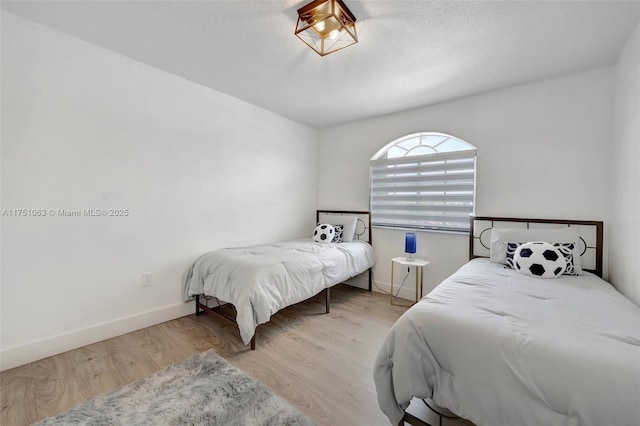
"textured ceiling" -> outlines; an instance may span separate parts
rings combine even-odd
[[[321,58],[293,35],[298,9],[309,1],[219,1],[2,1],[2,8],[37,22],[259,106],[313,127],[322,128],[426,105],[523,83],[614,64],[640,17],[640,1],[365,1],[345,0],[357,18],[358,44]]]

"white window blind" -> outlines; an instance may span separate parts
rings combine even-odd
[[[426,229],[465,232],[469,231],[469,216],[473,211],[475,187],[475,172],[476,150],[464,142],[456,140],[465,144],[467,149],[447,152],[436,152],[420,155],[412,155],[390,158],[386,155],[381,158],[370,160],[370,172],[372,225],[386,227]]]

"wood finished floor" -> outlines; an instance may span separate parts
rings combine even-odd
[[[242,344],[236,326],[221,318],[191,315],[100,342],[12,369],[0,373],[0,425],[25,425],[70,409],[88,400],[158,371],[191,355],[213,348],[231,363],[265,384],[320,425],[389,425],[388,421],[378,408],[372,376],[372,368],[377,352],[387,331],[407,308],[390,305],[387,297],[340,284],[332,289],[331,314],[324,314],[324,298],[322,294],[310,300],[285,309],[276,314],[269,323],[259,326],[257,332],[257,351],[251,351]],[[436,426],[438,420],[430,419]]]

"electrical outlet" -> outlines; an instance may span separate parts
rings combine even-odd
[[[142,275],[142,287],[147,287],[152,286],[152,273],[150,272],[143,272]]]

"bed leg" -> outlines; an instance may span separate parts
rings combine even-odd
[[[196,295],[195,304],[195,315],[198,316],[202,315],[204,312],[205,311],[200,311],[199,305],[200,301],[200,296],[198,295]]]
[[[368,272],[368,291],[371,292],[372,290],[372,268],[370,268]]]
[[[326,312],[327,314],[330,313],[330,288],[326,288],[325,291],[325,296]]]
[[[250,342],[250,346],[251,350],[255,350],[256,348],[256,338],[255,333]]]

